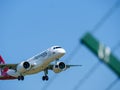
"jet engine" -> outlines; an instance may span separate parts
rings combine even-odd
[[[29,62],[25,61],[23,62],[22,62],[19,64],[18,65],[16,70],[19,72],[23,72],[22,73],[30,69],[31,68],[31,64]]]
[[[57,64],[53,66],[53,71],[56,73],[58,73],[62,71],[66,70],[66,64],[63,62],[57,62]]]

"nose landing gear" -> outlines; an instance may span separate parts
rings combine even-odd
[[[47,77],[48,71],[48,69],[45,69],[44,72],[45,76],[42,77],[42,80],[45,81],[45,80],[48,81],[49,79],[48,75]]]
[[[43,76],[42,79],[44,82],[45,80],[48,81],[49,77],[47,76]]]

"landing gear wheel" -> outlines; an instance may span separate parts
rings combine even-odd
[[[47,76],[48,72],[48,68],[47,67],[44,71],[44,76],[42,78],[43,82],[44,80],[48,81],[49,77]]]
[[[43,76],[42,78],[43,82],[45,80],[45,76]]]
[[[43,82],[45,79],[46,81],[50,78],[47,76],[43,76],[42,78]]]
[[[21,76],[21,80],[24,80],[24,76]]]
[[[18,80],[21,81],[19,80],[24,80],[24,76],[18,76]]]
[[[19,82],[21,79],[21,77],[19,75],[18,78]]]
[[[49,78],[48,76],[45,76],[46,80],[47,82]]]

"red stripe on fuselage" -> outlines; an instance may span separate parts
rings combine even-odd
[[[6,80],[17,79],[17,77],[15,77],[7,75],[8,76],[0,76],[0,80]]]

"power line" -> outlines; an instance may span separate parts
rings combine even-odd
[[[114,84],[115,86],[116,84],[119,80],[120,77],[117,77],[114,81],[113,80],[105,90],[111,90],[113,86],[114,88]],[[117,50],[118,47],[120,47],[120,40],[119,42],[113,49],[114,51]]]
[[[94,33],[97,29],[98,31],[98,27],[99,28],[103,25],[106,20],[107,22],[107,19],[111,16],[113,12],[115,12],[116,9],[119,5],[119,0],[118,0],[112,8],[106,13],[94,27],[91,32],[92,33]],[[77,53],[80,48],[80,45],[77,45],[72,52],[71,52],[66,60],[67,63],[71,61],[69,60],[73,60],[72,59]],[[49,81],[44,85],[42,89],[44,90],[48,90],[47,89],[55,79],[58,75],[53,75]],[[92,67],[96,67],[99,63],[97,63]],[[92,72],[95,70],[91,70]],[[87,76],[86,75],[86,77],[87,77]],[[84,80],[83,81],[84,83]]]
[[[73,90],[78,90],[81,85],[87,80],[98,67],[99,65],[100,67],[100,62],[99,61],[92,66],[92,67],[80,81],[79,79],[79,81],[75,87],[74,86]]]
[[[82,45],[78,44],[69,55],[67,59],[65,60],[67,64],[68,63],[73,59],[73,57],[80,51],[78,50],[82,47],[80,46]]]
[[[85,76],[81,80],[80,79],[76,86],[73,88],[73,90],[78,90],[79,88],[92,75],[92,73],[96,71],[99,66],[101,65],[101,62],[99,61],[92,66],[92,68],[88,72],[87,74],[85,74]],[[115,45],[115,47],[114,46],[112,50],[115,51],[119,46],[118,46],[120,44],[120,42],[119,42]],[[114,82],[116,82],[116,80],[115,81],[113,81],[113,83],[110,84],[110,86],[108,86],[108,88],[106,90],[108,90],[114,86]],[[117,46],[117,47],[116,46]],[[116,47],[116,48],[115,47]]]
[[[119,0],[114,4],[114,7],[113,5],[111,9],[110,7],[110,9],[100,20],[94,27],[91,32],[92,33],[93,33],[99,29],[97,28],[99,28],[106,22],[104,21],[108,21],[107,20],[115,11],[117,7],[118,9],[120,2]],[[90,77],[92,75],[92,71],[93,72],[98,68],[96,67],[100,66],[100,62],[98,61],[97,63],[92,66],[92,67],[84,77],[80,80],[79,81],[77,85],[72,89],[74,90],[78,90],[79,87],[84,83],[86,79]],[[114,50],[117,48],[112,49]]]
[[[105,90],[111,90],[114,85],[116,85],[119,80],[119,77],[117,77],[114,81],[113,80]]]
[[[93,33],[99,29],[97,28],[99,28],[106,22],[104,21],[108,21],[107,20],[115,11],[119,6],[120,5],[120,1],[118,0],[114,5],[114,7],[113,5],[111,9],[110,7],[110,9],[100,20],[94,27],[91,32],[92,33]],[[85,80],[91,76],[92,75],[92,71],[93,72],[98,68],[96,67],[100,66],[100,62],[98,61],[97,63],[93,65],[93,66],[89,71],[85,76],[83,76],[85,77],[80,80],[79,81],[77,85],[75,86],[73,90],[77,90],[85,81]],[[117,48],[115,47],[113,50],[114,50]],[[119,44],[120,44],[120,43],[119,42]]]
[[[106,12],[106,13],[100,20],[94,27],[91,32],[92,33],[93,33],[101,27],[109,18],[112,14],[116,11],[120,4],[120,0],[116,0],[118,1],[110,8],[108,12]]]

